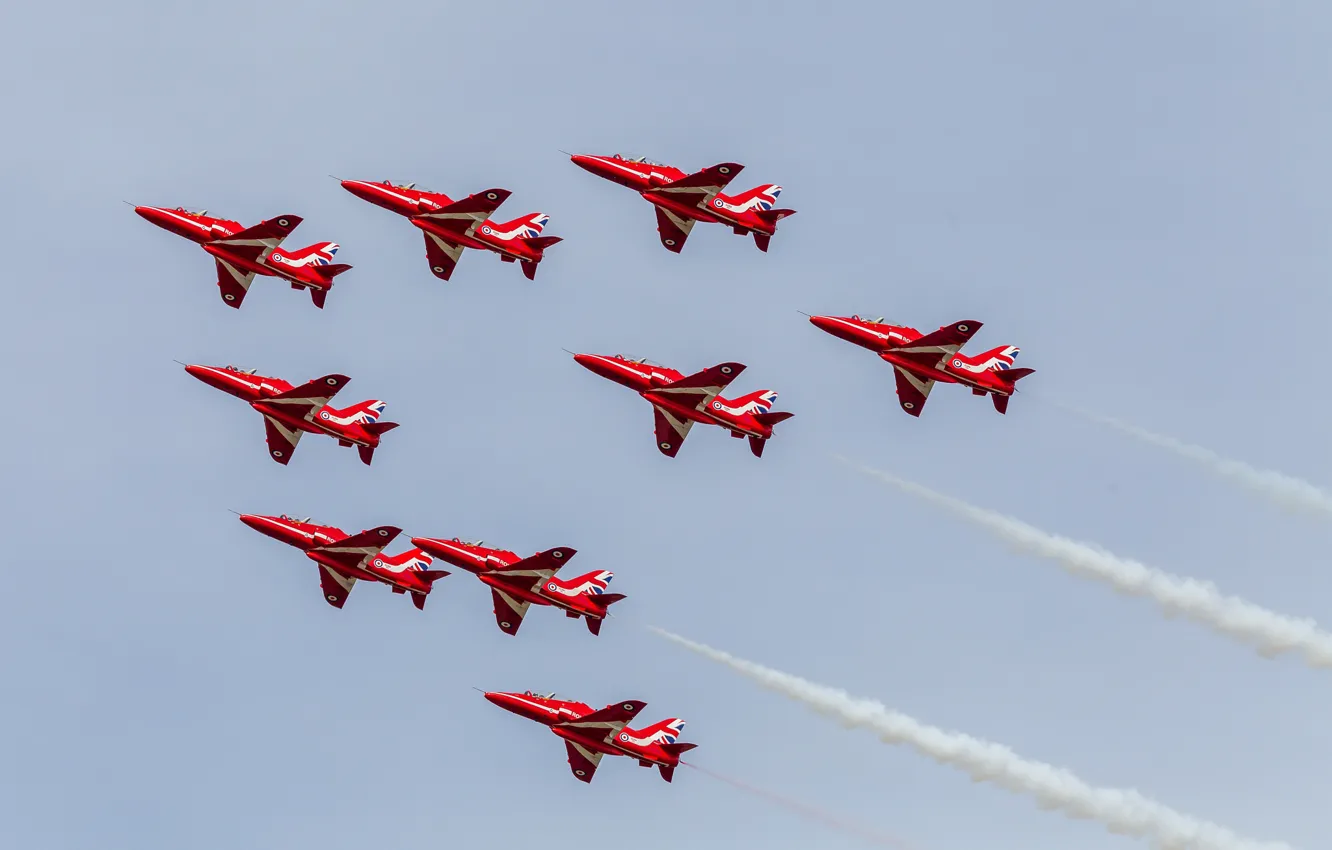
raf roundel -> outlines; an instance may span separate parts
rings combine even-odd
[[[717,401],[714,400],[713,405],[714,409],[721,410],[722,406],[721,402]]]
[[[969,330],[969,326],[964,323],[957,326],[958,330],[962,332],[965,332]]]
[[[622,732],[620,735],[620,740],[623,741],[628,742],[629,740],[629,736],[625,733]]]
[[[431,268],[435,273],[440,274],[444,273],[444,268],[441,266],[435,266]]]
[[[328,411],[322,411],[320,414],[321,419],[327,420],[331,417]]]
[[[277,458],[281,458],[283,455],[282,451],[276,449],[272,451],[272,455]]]
[[[287,218],[281,218],[278,220],[278,224],[283,227],[288,226],[289,222]]]
[[[388,531],[382,529],[378,532],[380,536],[388,536]]]
[[[549,584],[548,582],[547,588],[552,591],[554,591],[558,588],[554,582],[550,582]]]
[[[722,374],[727,374],[727,375],[731,374],[732,370],[730,366],[722,366],[720,370]]]
[[[634,707],[631,703],[626,703],[621,706],[626,711],[632,711]]]
[[[507,629],[511,627],[511,624],[507,621],[502,621],[500,624],[502,628]]]
[[[729,174],[730,170],[728,166],[723,166],[718,169],[720,173],[725,174]]]
[[[335,378],[326,378],[326,383],[331,386],[336,385],[337,381]]]
[[[375,567],[382,567],[383,563],[382,559],[376,558],[373,563]]]
[[[581,777],[586,775],[585,771],[584,771],[580,769],[577,769],[574,771],[577,776]]]
[[[955,358],[952,362],[952,366],[960,368],[963,365],[960,359]]]
[[[337,597],[335,595],[329,594],[326,598],[331,602],[335,602],[337,601]]]
[[[664,239],[664,244],[668,246],[674,246],[676,243],[674,239]]]
[[[487,199],[491,200],[495,200],[497,198],[497,194],[493,192],[488,192],[486,195]]]
[[[552,553],[552,557],[557,559],[561,559],[564,557],[564,553],[558,550]]]
[[[235,301],[235,296],[231,293],[227,293],[223,296],[226,301]]]
[[[660,448],[669,450],[671,448],[671,444],[667,442],[664,442],[660,443]]]
[[[904,402],[903,407],[908,410],[914,409],[915,405],[913,402]]]
[[[491,226],[486,226],[482,228],[483,234],[489,235],[493,232]]]

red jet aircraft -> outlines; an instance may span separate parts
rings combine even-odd
[[[283,465],[287,464],[303,433],[321,434],[333,437],[344,447],[356,445],[363,463],[369,465],[382,434],[397,427],[398,423],[377,421],[387,405],[381,400],[367,400],[341,410],[329,406],[328,402],[351,380],[345,375],[331,374],[294,387],[282,379],[256,375],[254,370],[242,370],[233,366],[185,365],[185,371],[205,383],[246,401],[265,418],[267,444],[272,458]]]
[[[410,593],[415,606],[422,611],[434,581],[450,574],[446,571],[428,569],[433,559],[419,549],[411,549],[394,556],[383,555],[382,551],[402,530],[391,526],[383,526],[350,535],[335,527],[312,524],[309,518],[297,519],[283,515],[277,517],[242,514],[240,520],[250,527],[270,537],[300,549],[320,567],[320,579],[326,602],[337,608],[342,608],[357,579],[381,582],[390,586],[395,594]]]
[[[309,289],[314,305],[322,309],[334,278],[353,267],[349,265],[331,263],[340,246],[332,242],[321,242],[293,252],[282,251],[278,246],[303,220],[295,215],[279,216],[244,230],[237,222],[207,217],[206,211],[192,212],[182,208],[168,209],[136,205],[135,211],[148,221],[202,245],[203,249],[215,258],[218,276],[217,283],[225,304],[239,308],[255,275],[274,276],[287,280],[294,289]]]
[[[981,328],[982,322],[961,321],[924,335],[914,328],[884,324],[882,318],[872,320],[859,317],[811,316],[809,321],[823,331],[873,351],[893,367],[900,406],[910,415],[919,416],[935,382],[959,384],[969,387],[976,396],[991,395],[994,407],[1001,414],[1005,413],[1016,382],[1036,370],[1028,368],[1011,368],[1020,349],[1014,346],[1001,346],[975,356],[961,355],[958,350]]]
[[[722,163],[692,174],[642,158],[628,158],[617,154],[612,156],[571,155],[572,162],[591,173],[637,191],[656,208],[659,236],[664,247],[675,253],[680,253],[695,222],[715,222],[731,227],[736,235],[752,234],[758,248],[766,253],[778,221],[794,214],[796,210],[774,208],[783,187],[773,184],[762,185],[735,196],[724,195],[721,191],[745,167],[737,163]]]
[[[533,281],[545,249],[561,241],[560,237],[544,237],[540,235],[550,217],[544,213],[532,213],[502,224],[491,221],[489,217],[512,193],[496,187],[455,202],[446,195],[414,188],[414,184],[396,185],[388,181],[378,182],[342,180],[341,185],[355,196],[406,217],[425,234],[426,252],[432,273],[440,279],[449,280],[464,248],[483,249],[497,253],[504,262],[519,262],[526,277]]]
[[[511,551],[484,547],[480,541],[469,543],[456,538],[450,540],[433,538],[413,537],[411,543],[435,557],[473,573],[491,588],[496,619],[501,630],[510,635],[516,634],[530,605],[552,606],[562,610],[568,618],[584,617],[589,631],[598,636],[609,605],[626,598],[623,594],[605,593],[614,573],[607,571],[595,571],[567,580],[556,579],[555,574],[577,551],[566,547],[554,548],[523,559]]]
[[[735,438],[748,437],[751,450],[756,457],[761,457],[766,441],[773,436],[773,426],[794,416],[788,412],[769,412],[778,394],[770,390],[759,390],[733,400],[724,398],[719,394],[747,367],[738,363],[724,363],[687,376],[673,369],[649,364],[644,360],[632,360],[619,355],[574,354],[575,361],[596,374],[635,390],[653,405],[658,449],[668,457],[675,457],[694,422],[722,426]]]
[[[569,764],[577,780],[590,783],[603,755],[626,756],[637,759],[641,767],[657,766],[663,778],[670,783],[682,753],[693,749],[698,745],[677,742],[686,722],[678,718],[670,718],[639,730],[630,729],[627,725],[646,705],[642,701],[629,700],[594,711],[587,704],[565,700],[552,693],[541,695],[528,691],[523,693],[485,692],[484,698],[508,711],[549,726],[552,732],[565,740]]]

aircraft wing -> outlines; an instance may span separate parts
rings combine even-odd
[[[424,213],[419,216],[445,228],[470,236],[511,194],[507,189],[493,188],[472,195],[428,213]]]
[[[264,403],[280,408],[297,418],[310,420],[315,412],[326,405],[350,380],[346,375],[330,374],[312,380],[292,389],[262,400]]]
[[[650,390],[643,395],[649,396],[669,397],[677,402],[700,410],[708,404],[734,380],[746,368],[743,364],[732,362],[723,363],[684,377],[666,386]]]
[[[281,464],[286,465],[289,461],[304,432],[298,429],[293,429],[273,418],[265,415],[266,441],[272,458]]]
[[[745,168],[739,163],[727,162],[718,164],[686,176],[664,186],[648,190],[650,193],[670,197],[677,202],[687,206],[706,207],[719,192],[723,189]]]
[[[566,740],[566,748],[568,756],[568,762],[573,773],[576,778],[586,783],[590,783],[602,757],[603,753]]]
[[[243,272],[224,260],[218,258],[215,263],[217,271],[217,283],[222,298],[227,305],[235,308],[239,308],[255,275],[253,272]]]
[[[693,424],[692,420],[683,420],[661,408],[654,405],[654,417],[655,433],[659,450],[668,457],[675,457],[682,445]]]
[[[554,725],[576,731],[581,735],[595,741],[608,742],[617,734],[645,707],[646,703],[636,700],[627,700],[621,703],[610,705],[577,719]]]
[[[691,230],[697,220],[679,216],[660,207],[656,207],[657,228],[661,242],[669,251],[680,253]]]
[[[894,372],[899,402],[904,411],[913,416],[919,416],[934,385],[935,381],[922,378],[908,371],[894,365]]]
[[[344,575],[325,565],[319,565],[321,585],[326,601],[334,607],[341,609],[357,580],[353,577]]]
[[[576,553],[574,549],[567,547],[556,547],[498,568],[495,571],[504,582],[513,584],[526,590],[549,578],[562,567],[564,563]]]
[[[510,635],[515,635],[520,627],[526,612],[530,606],[530,602],[518,598],[507,593],[500,589],[492,587],[492,594],[496,619],[497,623],[501,630]]]
[[[300,216],[282,215],[262,222],[223,239],[215,240],[214,244],[226,246],[226,251],[257,263],[263,260],[273,248],[278,247],[303,220]]]
[[[432,272],[435,276],[443,280],[449,280],[464,248],[460,245],[446,240],[430,232],[425,232],[426,255]]]
[[[941,368],[947,359],[953,356],[983,325],[979,322],[964,320],[939,329],[915,340],[891,349],[897,355],[915,361],[928,368]]]
[[[343,539],[307,550],[312,553],[319,553],[323,559],[349,571],[363,568],[370,562],[401,533],[401,529],[391,526],[383,526],[359,532]]]

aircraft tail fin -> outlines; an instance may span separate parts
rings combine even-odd
[[[550,219],[549,215],[538,212],[534,212],[504,223],[498,223],[490,222],[489,225],[495,234],[503,238],[513,238],[532,239],[538,237]]]
[[[374,399],[369,399],[350,406],[341,410],[330,410],[329,412],[341,419],[358,422],[365,426],[377,422],[386,407],[386,402]]]
[[[972,356],[957,355],[975,370],[1006,370],[1011,368],[1020,350],[1017,346],[1000,346],[988,351]]]

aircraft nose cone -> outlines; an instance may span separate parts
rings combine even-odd
[[[583,155],[571,155],[570,159],[574,164],[587,171],[596,175],[601,176],[606,175],[607,169],[601,157],[589,155]]]
[[[483,697],[493,704],[513,713],[521,713],[516,706],[516,702],[513,697],[509,694],[501,692],[485,692]]]
[[[576,363],[586,368],[592,369],[596,359],[593,355],[583,354],[576,354],[572,356]]]
[[[818,315],[809,317],[810,323],[821,330],[831,333],[831,329],[834,324],[830,317]]]
[[[257,515],[241,514],[239,520],[254,530],[261,531],[266,531],[266,527],[265,518]]]

